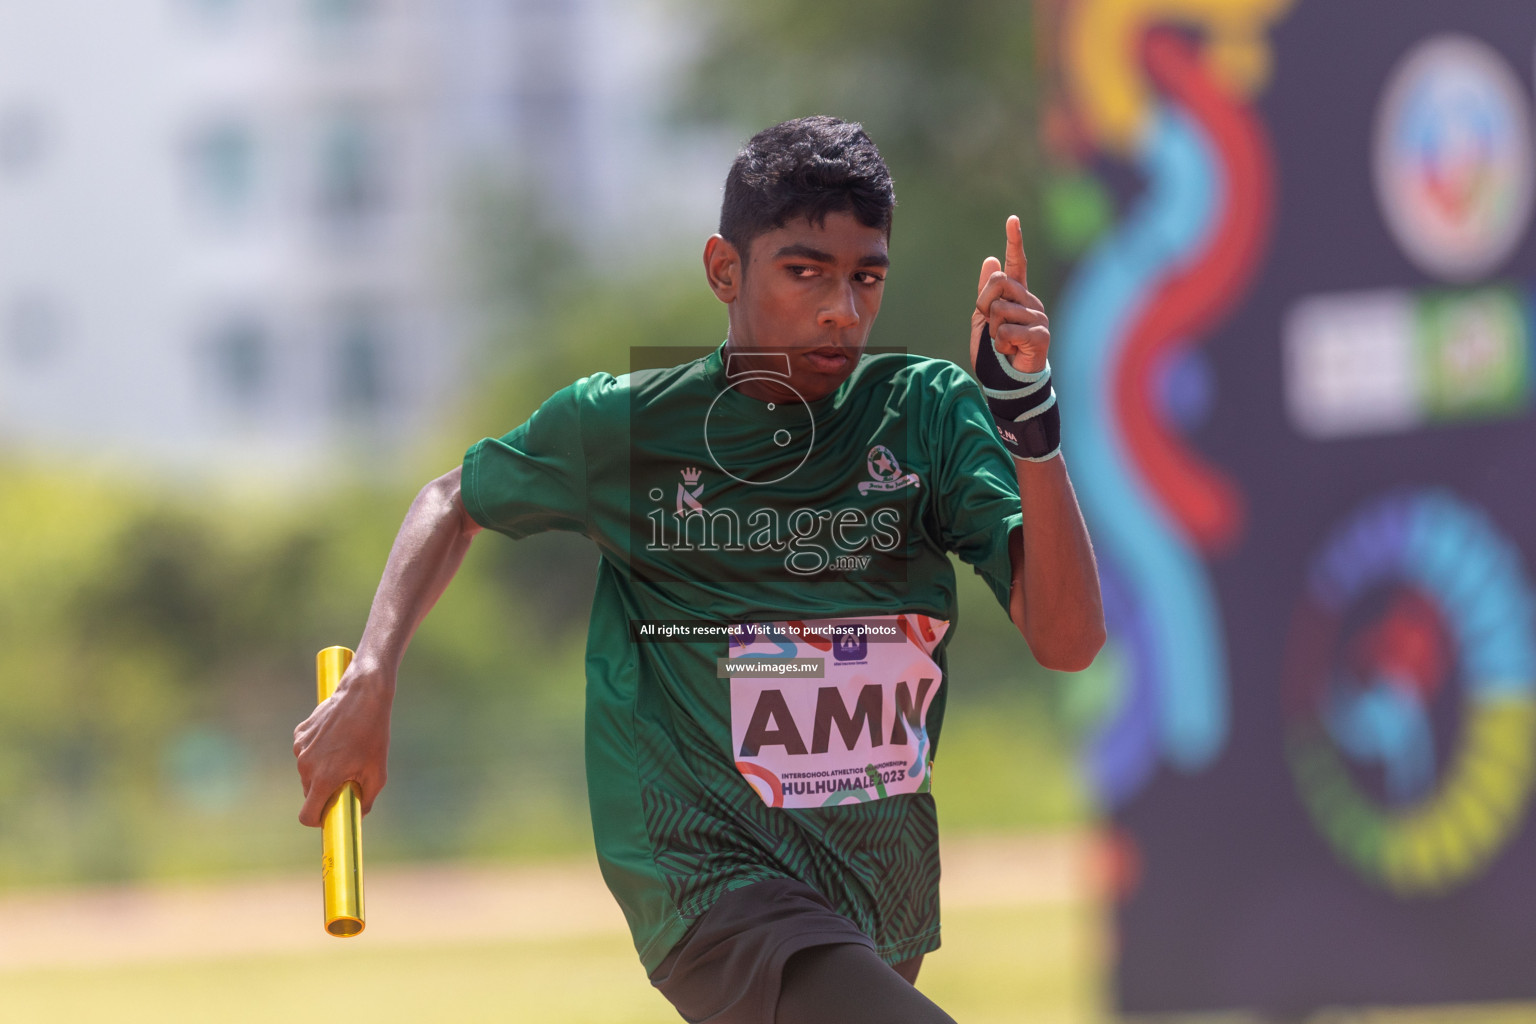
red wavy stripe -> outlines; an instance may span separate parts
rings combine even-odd
[[[1135,461],[1169,512],[1199,547],[1208,552],[1224,549],[1240,535],[1246,514],[1242,493],[1226,476],[1191,450],[1162,416],[1152,392],[1155,368],[1218,324],[1236,304],[1256,271],[1268,235],[1273,204],[1272,160],[1266,137],[1257,116],[1226,93],[1204,70],[1197,46],[1183,35],[1155,28],[1144,39],[1143,54],[1154,83],[1203,127],[1214,142],[1225,186],[1213,233],[1193,261],[1169,274],[1158,289],[1153,302],[1133,327],[1113,380],[1123,436]]]

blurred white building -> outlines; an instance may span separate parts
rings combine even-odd
[[[465,184],[521,182],[574,238],[696,245],[712,229],[730,141],[680,140],[661,131],[663,103],[685,61],[688,42],[668,8],[640,0],[0,0],[0,445],[36,451],[243,470],[303,470],[326,458],[367,449],[383,456],[436,420],[468,378],[482,327],[466,278]]]

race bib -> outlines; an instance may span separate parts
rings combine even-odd
[[[807,808],[873,800],[929,790],[931,746],[927,731],[927,714],[943,680],[932,654],[950,626],[947,621],[909,612],[902,615],[783,622],[733,626],[726,658],[720,659],[719,674],[730,681],[732,741],[736,767],[770,807]]]

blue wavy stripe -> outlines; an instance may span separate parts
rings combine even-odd
[[[1087,746],[1085,771],[1092,788],[1105,807],[1119,807],[1138,791],[1152,775],[1161,757],[1155,690],[1150,683],[1152,663],[1148,625],[1112,561],[1102,558],[1099,564],[1105,616],[1115,640],[1116,666],[1122,670],[1116,683],[1119,701],[1114,714],[1104,721]]]
[[[1187,771],[1206,766],[1223,745],[1228,725],[1225,653],[1218,610],[1201,559],[1159,507],[1116,437],[1111,374],[1131,324],[1152,299],[1157,280],[1182,264],[1210,230],[1221,188],[1214,149],[1195,122],[1177,110],[1164,108],[1153,114],[1139,159],[1148,189],[1125,223],[1087,256],[1062,296],[1056,321],[1059,377],[1074,384],[1068,401],[1062,403],[1063,438],[1100,556],[1111,560],[1126,583],[1152,638],[1150,682],[1155,687],[1162,744],[1170,762]]]

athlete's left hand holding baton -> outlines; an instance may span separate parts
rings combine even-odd
[[[398,668],[414,632],[451,581],[480,526],[466,513],[460,494],[460,468],[456,468],[425,486],[412,504],[393,545],[356,654],[332,697],[322,702],[295,730],[293,748],[305,797],[298,818],[305,826],[320,827],[325,803],[347,781],[357,782],[365,816],[386,783],[391,711]]]

